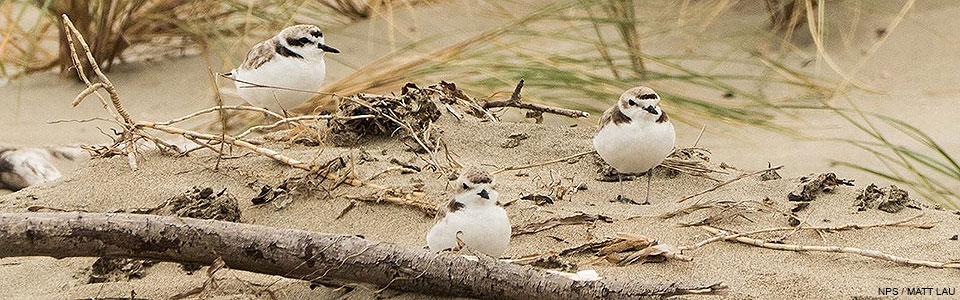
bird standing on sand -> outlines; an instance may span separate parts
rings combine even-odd
[[[506,211],[498,204],[498,194],[494,189],[495,183],[491,174],[478,169],[470,169],[463,173],[457,180],[458,188],[462,190],[444,206],[440,208],[436,219],[436,223],[426,237],[427,243],[431,251],[437,252],[450,249],[459,249],[460,245],[458,238],[463,244],[464,248],[496,258],[500,257],[508,246],[511,235],[511,226]]]
[[[640,204],[649,204],[650,186],[652,175],[652,169],[661,163],[672,152],[676,139],[675,130],[665,113],[659,106],[660,96],[648,87],[635,87],[624,92],[617,103],[612,107],[604,112],[600,119],[600,129],[593,140],[593,145],[602,159],[620,173],[647,173],[647,189],[645,201]],[[624,197],[621,182],[620,187],[620,194],[617,199],[622,202],[636,203]]]
[[[324,54],[329,53],[341,53],[337,49],[326,45],[323,34],[317,26],[309,25],[294,25],[283,30],[275,36],[256,45],[249,51],[243,63],[236,69],[226,75],[233,76],[240,97],[252,105],[280,113],[294,108],[315,95],[325,80],[325,69]]]

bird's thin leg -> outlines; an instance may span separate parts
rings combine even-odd
[[[651,183],[652,177],[652,169],[646,172],[647,174],[647,186],[645,202],[644,201],[643,205],[648,205],[650,204],[649,200],[650,196]]]
[[[617,198],[618,201],[622,201],[624,196],[623,195],[622,178],[620,173],[618,172],[617,174],[618,178],[619,194]]]

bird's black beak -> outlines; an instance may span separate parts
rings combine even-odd
[[[655,115],[659,113],[654,105],[649,105],[651,106],[644,107],[643,109],[648,112]]]
[[[339,53],[341,52],[337,49],[329,46],[322,43],[318,43],[318,48],[324,51],[324,52],[335,53]]]
[[[480,193],[478,193],[479,196],[485,199],[488,199],[489,201],[489,193],[484,189],[483,191],[482,189]]]

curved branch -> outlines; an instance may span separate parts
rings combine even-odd
[[[532,103],[522,102],[520,94],[525,81],[520,80],[513,93],[510,99],[501,101],[491,101],[483,102],[481,106],[485,109],[504,107],[512,107],[560,115],[572,118],[584,118],[589,116],[589,113],[581,111],[569,109],[547,106]]]

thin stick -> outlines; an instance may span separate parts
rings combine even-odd
[[[158,125],[171,125],[177,123],[182,122],[188,119],[196,117],[201,115],[218,111],[223,110],[255,111],[264,113],[276,118],[277,119],[284,119],[283,116],[271,111],[262,108],[250,106],[215,106],[196,112],[190,114],[179,118],[163,122],[155,123]]]
[[[828,252],[852,254],[903,264],[936,268],[945,268],[960,269],[960,262],[938,262],[906,258],[893,255],[874,250],[868,250],[851,247],[837,246],[821,246],[795,245],[765,242],[761,240],[741,236],[731,239],[734,241],[758,247],[776,250],[803,252]],[[722,230],[710,226],[702,225],[701,228],[715,234],[721,234]]]
[[[524,84],[524,80],[520,80],[509,100],[499,101],[492,101],[484,102],[482,107],[485,109],[503,107],[512,107],[537,111],[566,116],[573,118],[584,118],[589,116],[589,113],[581,111],[547,106],[523,102],[521,100],[520,93]]]
[[[305,116],[302,116],[286,118],[282,118],[276,122],[268,125],[261,125],[252,127],[237,136],[237,138],[242,138],[256,131],[260,131],[269,130],[280,126],[284,124],[306,120],[326,120],[330,119],[343,120],[349,120],[376,118],[376,116],[372,115],[361,115],[342,117],[327,115],[309,115]]]
[[[698,136],[693,145],[694,149],[698,145],[704,133],[706,125],[703,125],[700,132],[699,132]]]
[[[734,178],[724,182],[718,184],[710,188],[692,195],[686,196],[676,202],[680,203],[692,198],[714,191],[722,187],[742,179],[752,176],[756,175],[761,174],[768,171],[777,170],[783,167],[782,165],[748,173],[742,174]]]
[[[718,235],[697,243],[692,246],[688,246],[678,247],[683,251],[696,249],[713,242],[721,240],[729,240],[744,236],[750,236],[762,233],[785,231],[813,230],[818,231],[837,231],[854,230],[884,227],[900,227],[923,228],[927,228],[928,224],[923,223],[919,224],[904,224],[924,216],[926,214],[921,212],[920,214],[897,221],[883,223],[869,224],[849,224],[838,226],[809,226],[787,227],[778,227],[761,229],[742,233],[733,233],[723,229]]]
[[[591,154],[596,153],[595,149],[590,151],[584,152],[553,160],[533,164],[514,166],[509,166],[496,171],[491,174],[497,174],[508,171],[518,170],[532,168],[551,164],[565,161],[571,159]]]
[[[429,203],[414,199],[411,199],[408,195],[402,198],[400,197],[385,195],[380,195],[373,197],[356,196],[350,195],[345,195],[345,199],[376,203],[385,202],[401,206],[406,206],[415,208],[423,211],[426,215],[432,217],[439,213],[435,206]]]
[[[308,93],[312,93],[318,95],[324,95],[337,96],[336,93],[323,92],[319,91],[314,91],[299,89],[276,86],[255,83],[238,79],[228,76],[232,74],[218,74],[220,76],[226,78],[233,81],[238,82],[249,85],[241,88],[258,88],[273,89],[287,91],[292,91]]]

